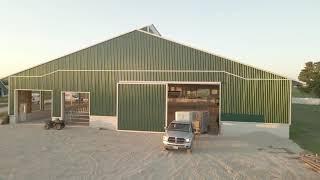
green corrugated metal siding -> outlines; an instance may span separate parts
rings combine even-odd
[[[166,85],[144,84],[119,84],[118,115],[118,129],[123,130],[149,131],[157,131],[159,132],[164,130],[165,123],[166,101]]]
[[[31,76],[46,75],[42,77],[11,77],[9,82],[12,95],[14,89],[41,89],[54,90],[54,108],[53,112],[54,116],[60,116],[60,91],[74,91],[91,92],[91,115],[112,116],[116,116],[116,83],[120,81],[195,81],[222,82],[222,97],[221,101],[223,120],[243,121],[243,116],[258,117],[263,117],[264,122],[284,123],[288,123],[289,116],[290,88],[290,81],[280,76],[245,65],[201,51],[139,31],[134,31],[124,35],[71,54],[50,62],[22,72],[16,75]],[[10,114],[13,114],[13,103],[10,103]],[[10,96],[10,102],[13,102],[13,96]],[[172,70],[169,72],[163,72],[163,70]],[[264,79],[279,79],[277,80],[262,80]],[[119,72],[114,70],[128,70]],[[142,70],[155,70],[151,72]],[[218,71],[220,72],[206,72],[208,71]],[[253,78],[258,80],[248,80]],[[226,73],[220,71],[226,71]]]

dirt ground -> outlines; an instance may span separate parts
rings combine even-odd
[[[258,133],[250,134],[239,137],[232,137],[204,135],[196,139],[193,153],[189,154],[183,151],[165,151],[162,147],[162,134],[122,132],[95,129],[87,127],[68,127],[62,131],[52,130],[43,130],[41,125],[20,124],[15,126],[8,125],[0,126],[0,179],[8,180],[15,179],[30,179],[34,180],[53,179],[92,179],[96,180],[109,179],[260,179],[310,179],[319,179],[320,175],[306,168],[296,157],[301,150],[298,146],[289,140],[280,138],[266,133]]]

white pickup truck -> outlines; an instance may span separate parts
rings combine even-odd
[[[171,149],[185,149],[189,152],[192,152],[192,146],[194,138],[194,130],[192,124],[192,122],[186,121],[172,121],[167,128],[166,126],[165,129],[165,133],[163,137],[163,141],[164,147],[166,150]]]

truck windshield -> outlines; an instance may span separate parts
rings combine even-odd
[[[175,123],[171,123],[168,128],[168,130],[174,131],[178,131],[189,132],[190,125],[189,124]]]

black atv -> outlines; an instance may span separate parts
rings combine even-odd
[[[44,128],[47,130],[51,128],[55,128],[56,130],[60,130],[64,128],[65,126],[65,121],[63,120],[56,119],[54,120],[49,120],[45,122]]]

